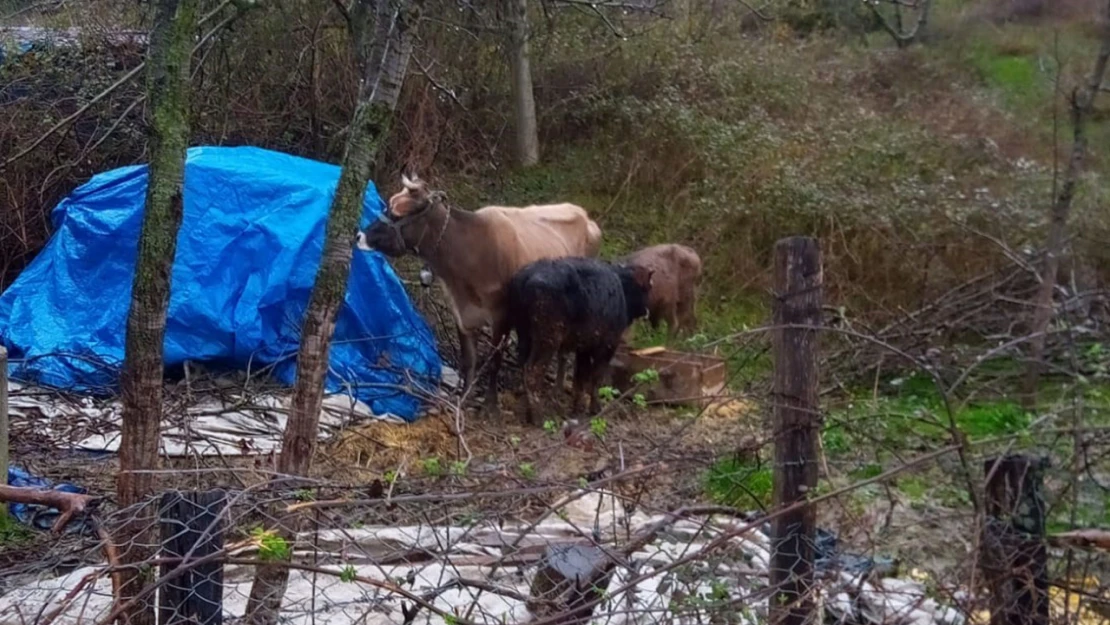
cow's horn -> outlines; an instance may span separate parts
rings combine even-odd
[[[420,188],[419,184],[415,181],[411,179],[406,175],[402,173],[402,180],[403,186],[407,189],[411,191],[416,191]]]

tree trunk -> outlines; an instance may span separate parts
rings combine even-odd
[[[323,254],[303,325],[290,413],[283,439],[278,471],[281,475],[304,476],[308,474],[314,452],[328,366],[330,345],[337,315],[346,291],[352,251],[352,234],[358,229],[366,188],[379,148],[387,136],[412,47],[412,34],[419,15],[419,4],[406,0],[357,0],[350,13],[351,38],[360,67],[359,96],[347,140],[340,178],[328,218]],[[288,581],[288,569],[281,562],[258,567],[246,612],[251,625],[274,625]],[[292,545],[299,527],[299,517],[274,510],[274,517],[278,519],[276,533]],[[372,36],[370,30],[376,16],[376,27]]]
[[[525,167],[539,163],[539,142],[531,68],[529,45],[530,31],[527,8],[527,0],[505,0],[509,31],[508,40],[508,53],[510,66],[512,98],[514,107],[515,154],[518,164]]]
[[[137,472],[157,469],[162,410],[163,348],[172,267],[183,210],[183,184],[188,135],[187,103],[193,31],[196,25],[199,3],[194,0],[158,0],[154,5],[154,19],[147,66],[147,90],[150,107],[150,158],[145,209],[138,249],[127,328],[125,361],[121,379],[123,411],[117,496],[121,507],[137,506],[154,490],[154,474]],[[143,563],[153,557],[153,518],[147,505],[129,515],[131,520],[118,530],[119,551],[123,565]],[[125,602],[153,580],[149,568],[124,569],[120,600]],[[155,615],[151,597],[137,602],[120,619],[130,625],[153,624]]]
[[[1064,251],[1072,203],[1078,179],[1083,168],[1087,146],[1086,124],[1101,86],[1110,54],[1110,0],[1106,9],[1103,37],[1095,65],[1087,85],[1075,89],[1071,96],[1070,108],[1073,131],[1073,144],[1061,187],[1053,203],[1045,248],[1045,258],[1039,287],[1035,297],[1031,333],[1030,355],[1022,396],[1022,404],[1027,410],[1035,408],[1046,343],[1046,333],[1053,317],[1053,294],[1056,288],[1060,259]]]
[[[710,0],[710,17],[712,25],[718,25],[722,23],[725,18],[725,0]]]
[[[395,109],[400,97],[413,47],[412,32],[420,13],[414,11],[411,0],[379,0],[374,7],[375,19],[374,37],[369,48],[369,55],[360,61],[364,68],[375,68],[367,74],[364,69],[363,75],[372,83],[369,98],[371,102],[383,104],[390,113]]]
[[[899,0],[893,2],[895,20],[893,24],[885,17],[879,7],[879,3],[868,3],[869,8],[876,19],[892,38],[898,48],[905,48],[916,42],[926,31],[932,5],[932,0],[919,0],[911,6],[919,10],[918,17],[911,31],[907,31],[904,24],[903,3]]]

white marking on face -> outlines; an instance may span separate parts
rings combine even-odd
[[[359,231],[356,238],[356,245],[359,250],[366,251],[372,251],[372,248],[367,244],[366,239],[365,232]]]

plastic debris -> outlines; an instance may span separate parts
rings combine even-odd
[[[49,531],[61,513],[56,509],[38,505],[18,503],[8,503],[9,513],[20,523],[40,530]],[[17,487],[59,491],[80,494],[87,494],[87,489],[67,483],[53,483],[44,477],[36,476],[21,468],[12,465],[8,467],[7,482],[9,486]],[[70,534],[88,532],[92,530],[91,525],[85,520],[75,518],[66,525],[64,532]]]

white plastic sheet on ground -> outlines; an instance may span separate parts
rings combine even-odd
[[[437,609],[481,624],[527,623],[534,618],[520,598],[451,584],[457,580],[478,580],[526,597],[540,560],[493,567],[523,535],[514,554],[530,551],[537,556],[547,544],[587,540],[597,532],[602,546],[618,552],[627,539],[661,519],[638,513],[627,515],[613,496],[591,493],[568,504],[559,518],[532,527],[489,522],[467,527],[425,526],[373,527],[327,531],[301,537],[294,554],[295,562],[336,572],[331,574],[293,570],[282,604],[282,624],[389,625],[404,622],[402,602],[413,604],[395,593],[362,581],[341,581],[340,573],[391,584],[404,580],[403,588],[419,597],[449,586],[431,601]],[[710,519],[687,519],[677,522],[616,569],[604,602],[596,609],[593,621],[613,625],[708,622],[707,599],[733,604],[732,617],[749,625],[766,621],[766,601],[741,600],[765,584],[770,539],[754,529],[735,537],[712,557],[700,558],[684,567],[685,582],[666,569],[678,560],[701,550],[715,537],[744,525],[741,520],[718,517]],[[824,582],[824,609],[838,621],[898,625],[964,625],[963,617],[928,597],[922,584],[906,580],[884,580],[876,584],[840,578]],[[73,589],[98,571],[90,566],[58,578],[29,583],[0,598],[0,625],[34,622],[35,615],[53,613],[72,595],[70,603],[54,622],[59,625],[96,622],[108,613],[112,602],[110,581],[102,576],[77,593]],[[230,620],[244,615],[253,573],[252,567],[230,566],[225,570],[224,617]],[[433,554],[428,563],[382,565],[384,559],[417,550]],[[413,623],[445,623],[444,618],[422,609]],[[842,601],[858,590],[864,613]],[[632,592],[616,592],[640,577]]]
[[[195,397],[181,417],[170,415],[163,423],[163,455],[170,457],[193,456],[237,456],[278,452],[287,417],[289,390],[247,397],[229,390],[225,394]],[[11,420],[34,420],[37,430],[51,438],[57,448],[116,453],[120,447],[121,401],[96,402],[89,398],[72,401],[59,401],[54,394],[12,383],[10,403]],[[320,422],[320,438],[325,439],[352,422],[374,419],[402,423],[401,419],[389,414],[374,414],[366,404],[347,395],[333,394],[325,397]],[[60,431],[83,425],[96,432],[76,441],[66,440]],[[454,370],[444,367],[442,376],[444,389],[454,388],[458,377]]]

